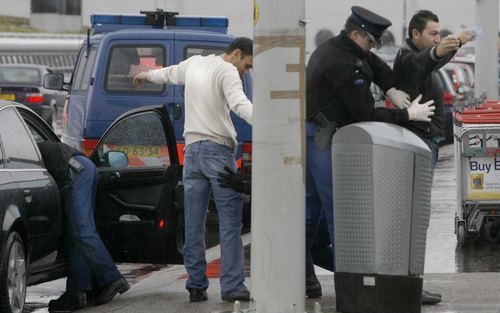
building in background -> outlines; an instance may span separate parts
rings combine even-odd
[[[30,23],[32,27],[49,32],[79,32],[82,28],[82,0],[31,0],[31,12]]]

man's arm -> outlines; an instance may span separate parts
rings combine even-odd
[[[175,84],[184,84],[185,80],[185,74],[187,67],[193,58],[190,58],[181,62],[177,65],[170,66],[159,69],[151,70],[146,72],[142,72],[135,76],[133,80],[134,87],[141,87],[145,81],[149,81],[158,84],[168,83]]]
[[[248,124],[252,125],[253,113],[253,105],[244,93],[241,79],[236,69],[227,67],[222,75],[222,86],[225,97],[229,107],[231,111],[235,112],[239,117],[245,120]]]

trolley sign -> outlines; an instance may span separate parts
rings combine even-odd
[[[500,159],[497,159],[491,156],[483,156],[481,157],[469,157],[467,164],[467,176],[468,186],[466,199],[471,200],[500,200]]]

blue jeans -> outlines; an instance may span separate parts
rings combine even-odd
[[[424,142],[428,145],[430,149],[432,154],[431,157],[431,169],[432,173],[433,173],[439,157],[439,142],[443,140],[442,139],[438,137],[434,137],[431,139],[424,139]]]
[[[93,277],[100,287],[112,282],[121,277],[120,273],[117,269],[108,251],[101,240],[95,226],[94,213],[95,198],[98,179],[98,174],[95,165],[87,158],[83,156],[74,156],[83,165],[84,169],[82,172],[78,173],[72,170],[72,181],[67,187],[68,191],[63,193],[64,206],[67,218],[69,238],[68,243],[69,265],[66,291],[80,290],[78,291],[87,291],[92,290],[92,279]]]
[[[317,128],[315,124],[308,122],[306,126],[307,135],[306,178],[306,277],[315,273],[313,260],[311,252],[312,248],[317,232],[320,219],[324,213],[328,227],[332,248],[333,261],[332,268],[335,269],[334,244],[333,207],[332,158],[330,145],[323,150],[318,147],[314,141],[314,134]]]
[[[225,172],[224,165],[236,171],[236,162],[233,152],[229,147],[209,141],[199,141],[186,146],[183,173],[184,195],[185,237],[184,252],[184,264],[189,276],[186,285],[187,289],[193,288],[206,289],[209,283],[206,275],[205,242],[204,238],[205,232],[205,222],[210,196],[213,193],[219,219],[219,230],[221,250],[221,275],[220,279],[222,295],[228,295],[248,290],[244,285],[243,250],[241,239],[243,198],[241,194],[229,188],[221,188],[218,179],[218,172]]]

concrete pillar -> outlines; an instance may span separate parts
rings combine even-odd
[[[498,58],[497,45],[499,18],[498,12],[499,8],[498,0],[476,0],[476,25],[480,28],[482,32],[476,42],[475,51],[475,95],[476,97],[486,93],[488,99],[497,99],[499,94],[498,85]]]
[[[305,32],[302,20],[305,16],[305,7],[304,0],[280,0],[270,1],[256,0],[256,16],[254,32],[254,90],[252,194],[252,232],[251,265],[252,293],[257,313],[272,313],[305,312],[305,307],[305,59]]]

